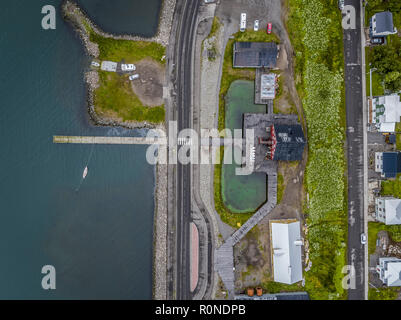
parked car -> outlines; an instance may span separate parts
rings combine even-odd
[[[129,80],[132,81],[139,78],[139,74],[134,74],[129,76]]]
[[[246,13],[241,13],[240,29],[241,32],[244,32],[246,29]]]
[[[370,39],[370,43],[373,44],[383,44],[384,42],[384,38],[382,37],[373,37]]]
[[[271,34],[272,30],[272,23],[268,23],[267,26],[267,34]]]
[[[361,244],[364,245],[367,243],[367,238],[364,232],[363,234],[362,232],[361,237]]]
[[[100,67],[100,64],[98,62],[94,61],[92,61],[91,64],[93,67]]]
[[[341,11],[344,9],[345,5],[344,0],[338,0],[338,6]]]
[[[122,64],[121,67],[122,71],[134,71],[136,70],[136,66],[133,64]]]
[[[255,20],[254,25],[254,31],[258,31],[259,29],[259,20]]]

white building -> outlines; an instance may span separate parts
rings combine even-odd
[[[115,62],[109,61],[102,61],[101,66],[101,70],[106,71],[112,72],[116,72],[117,70],[117,65],[119,65]]]
[[[401,112],[401,104],[400,97],[397,93],[393,95],[383,96],[374,97],[373,100],[369,100],[369,122],[375,125],[380,132],[395,132],[395,126],[397,122],[400,122]]]
[[[383,258],[379,258],[379,265],[377,265],[376,270],[378,272],[380,280],[389,287],[401,286],[401,259],[396,258],[392,257],[387,257]]]
[[[383,223],[387,225],[401,225],[401,199],[390,197],[379,197],[375,199],[376,216],[376,220]]]
[[[274,99],[276,94],[275,86],[276,84],[276,76],[273,72],[268,74],[262,74],[261,77],[261,88],[260,92],[261,98],[262,100],[267,99]]]
[[[277,221],[271,221],[270,225],[271,227],[271,239],[273,266],[273,281],[288,284],[292,284],[302,280],[302,250],[303,240],[300,234],[300,222],[284,223]]]

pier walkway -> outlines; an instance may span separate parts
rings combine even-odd
[[[228,292],[229,299],[233,299],[235,293],[234,290],[235,289],[234,284],[235,280],[234,275],[234,245],[238,243],[245,235],[273,210],[277,203],[277,172],[270,172],[268,175],[268,201],[249,219],[230,237],[226,240],[224,244],[215,251],[215,269],[220,276]]]
[[[53,143],[64,144],[117,144],[140,145],[149,145],[153,144],[166,145],[169,138],[157,137],[127,137],[109,136],[105,137],[99,136],[53,136]],[[223,138],[211,139],[213,138],[201,138],[201,146],[221,146],[234,144],[236,146],[243,146],[244,142],[244,139]],[[177,145],[192,145],[192,140],[187,138],[178,138]]]
[[[60,143],[83,144],[124,144],[139,145],[162,144],[167,144],[167,138],[162,138],[154,137],[156,138],[146,137],[120,137],[116,136],[112,137],[90,136],[53,136],[53,143]]]

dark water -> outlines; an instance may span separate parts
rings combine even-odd
[[[78,0],[78,2],[92,20],[104,30],[116,34],[135,34],[147,37],[150,37],[156,33],[158,24],[158,18],[161,4],[161,0],[120,0],[116,1],[110,0]]]
[[[0,298],[70,299],[95,298],[147,299],[151,297],[154,168],[145,162],[145,146],[57,145],[52,143],[52,135],[113,135],[124,136],[144,134],[119,128],[94,127],[90,125],[86,109],[83,73],[89,64],[79,40],[68,24],[61,19],[59,8],[61,1],[51,1],[58,8],[57,29],[53,31],[44,31],[41,27],[41,8],[50,2],[39,0],[10,1],[0,11],[0,132],[1,136],[0,173]],[[42,275],[41,270],[44,265],[53,265],[56,269],[56,290],[44,291],[41,286]],[[140,33],[153,33],[157,15],[153,12],[143,11]],[[109,10],[103,13],[125,28],[131,25],[116,12]],[[78,192],[74,192],[80,183],[83,170],[89,158],[89,172]],[[146,0],[157,9],[160,0]],[[116,5],[128,1],[115,1],[108,1]],[[137,32],[133,25],[130,33]],[[93,3],[101,1],[87,1]]]

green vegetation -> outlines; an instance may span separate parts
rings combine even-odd
[[[121,118],[125,121],[131,121],[157,123],[163,122],[165,118],[164,105],[151,107],[145,106],[135,94],[127,77],[114,73],[108,73],[103,71],[99,71],[100,87],[94,91],[94,103],[97,111],[107,116]],[[98,44],[100,53],[99,60],[109,60],[117,62],[124,61],[127,63],[136,63],[143,59],[148,58],[152,59],[160,63],[164,64],[165,47],[157,43],[144,41],[118,40],[104,37],[95,33],[83,19],[85,28],[89,34],[91,41]]]
[[[209,32],[208,38],[210,38],[216,35],[221,26],[221,24],[218,17],[216,15],[213,20],[213,21],[210,33]]]
[[[115,73],[110,73],[99,70],[100,86],[95,92],[94,100],[97,110],[102,112],[110,116],[116,115],[117,117],[121,117],[124,121],[128,120],[141,121],[149,121],[153,123],[159,123],[164,121],[165,113],[163,106],[151,107],[147,107],[143,105],[137,96],[133,93],[130,82],[127,78],[121,76]]]
[[[165,48],[161,45],[155,42],[124,40],[117,40],[110,38],[105,38],[93,32],[90,33],[90,40],[98,44],[100,52],[99,60],[109,60],[118,62],[124,59],[126,63],[135,63],[145,58],[151,58],[161,63],[165,64],[165,59],[161,60],[165,54]]]
[[[261,30],[257,32],[248,30],[245,32],[238,32],[233,35],[234,39],[230,39],[227,43],[224,58],[220,88],[219,99],[219,107],[218,126],[219,132],[225,128],[225,101],[229,88],[234,81],[242,79],[245,80],[255,80],[255,69],[245,68],[233,68],[233,46],[235,41],[273,41],[278,43],[279,41],[276,35],[272,34],[268,35],[265,31]],[[246,213],[233,213],[224,205],[221,192],[222,188],[221,182],[222,180],[222,161],[224,154],[224,149],[222,146],[220,154],[220,163],[215,165],[214,172],[214,194],[215,208],[221,217],[222,221],[235,228],[237,228],[248,220],[254,212]]]
[[[306,288],[312,299],[344,299],[347,295],[341,284],[343,276],[342,269],[346,262],[347,216],[344,148],[343,143],[345,139],[345,107],[343,71],[343,49],[341,19],[341,13],[337,8],[337,0],[322,1],[318,0],[288,0],[290,11],[288,24],[289,32],[296,57],[295,66],[297,90],[302,100],[307,122],[309,150],[309,159],[306,170],[305,179],[305,186],[309,196],[309,202],[305,207],[309,229],[307,237],[310,245],[310,259],[312,263],[312,269],[305,274],[306,282]]]
[[[395,128],[396,132],[398,132],[396,135],[396,148],[397,150],[401,150],[401,133],[398,133],[401,132],[401,124],[399,121],[397,124],[396,122],[396,126]]]
[[[384,86],[382,83],[381,76],[376,72],[378,71],[373,71],[372,74],[372,88],[373,96],[379,96],[384,95]],[[370,96],[370,68],[372,68],[369,64],[368,62],[366,65],[366,83],[367,95]],[[366,57],[366,61],[371,61],[371,53],[370,48],[366,47],[365,49]]]
[[[264,292],[267,292],[272,294],[276,293],[289,292],[293,292],[304,291],[304,289],[301,284],[301,282],[290,285],[280,283],[272,281],[266,281],[261,284],[261,288],[262,287]]]
[[[396,179],[394,180],[390,180],[382,181],[381,186],[381,194],[385,196],[392,196],[397,198],[401,198],[401,174],[398,174]]]
[[[401,242],[401,226],[399,225],[386,225],[382,223],[376,222],[369,222],[368,225],[368,249],[369,255],[374,253],[376,248],[376,245],[377,235],[379,231],[387,231],[392,240],[396,242]]]
[[[371,287],[369,287],[368,295],[368,299],[371,300],[395,300],[398,296],[399,292],[399,288],[395,287],[391,287],[381,288],[376,289]]]
[[[396,33],[387,37],[388,44],[371,47],[366,49],[367,86],[369,92],[369,68],[378,68],[373,74],[373,94],[376,95],[375,82],[377,82],[378,95],[382,95],[381,84],[383,82],[386,88],[393,91],[397,91],[401,89],[401,40]],[[368,25],[371,17],[378,12],[389,10],[393,13],[394,26],[400,31],[401,25],[401,2],[397,0],[370,0],[366,10],[366,24]]]
[[[277,204],[279,204],[281,202],[285,189],[286,186],[284,182],[284,178],[282,174],[278,174],[277,181]]]

